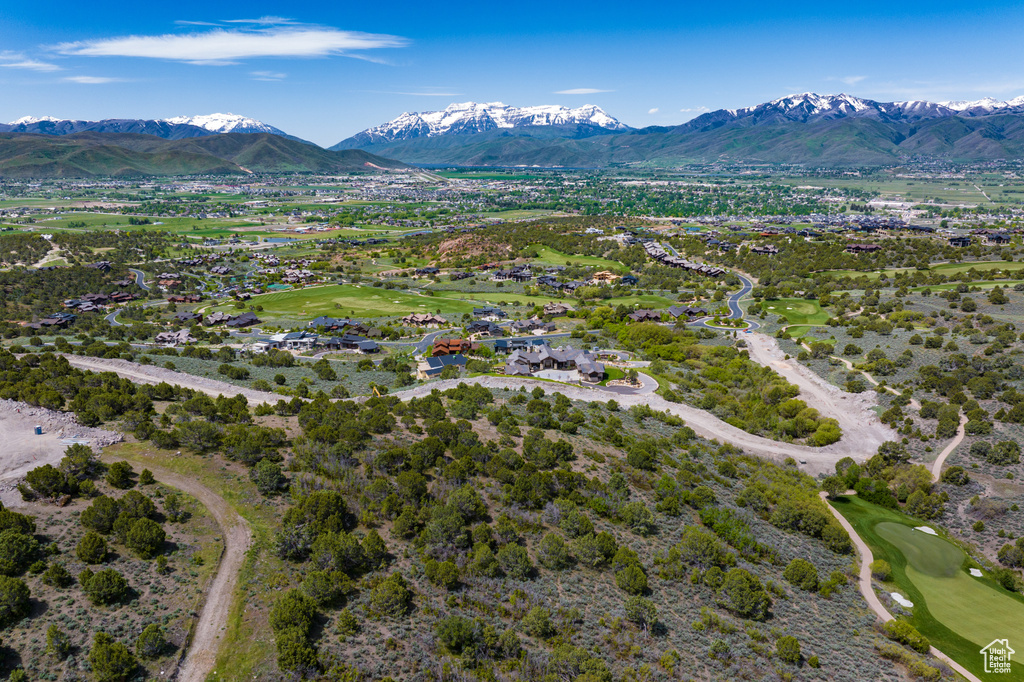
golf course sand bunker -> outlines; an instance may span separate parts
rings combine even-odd
[[[937,532],[933,528],[926,526],[918,526],[913,529],[930,535],[937,536]]]
[[[976,568],[973,568],[969,569],[970,574],[975,577],[982,577],[983,575],[981,570]]]
[[[899,593],[895,592],[889,594],[894,601],[904,608],[913,608],[914,604]]]
[[[906,558],[906,575],[919,595],[911,595],[919,606],[925,606],[932,617],[957,634],[981,647],[996,639],[1008,638],[1012,642],[1024,642],[1024,604],[987,582],[971,577],[962,569],[966,556],[959,547],[939,537],[921,532],[915,532],[910,526],[887,521],[876,524],[875,531],[880,537],[897,548]]]

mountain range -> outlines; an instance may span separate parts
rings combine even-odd
[[[593,104],[575,108],[553,105],[516,107],[498,103],[455,103],[440,111],[407,112],[393,120],[357,133],[326,150],[257,120],[229,113],[156,119],[111,119],[88,121],[26,117],[0,126],[0,174],[29,177],[31,173],[69,173],[78,176],[239,172],[243,167],[254,172],[338,172],[367,163],[380,168],[401,167],[403,163],[427,166],[528,166],[551,167],[675,166],[688,163],[721,162],[796,164],[826,167],[873,166],[928,160],[971,162],[1024,158],[1024,96],[1009,100],[883,102],[841,94],[798,93],[751,107],[709,111],[680,125],[632,128]],[[330,156],[353,149],[371,153],[366,158]],[[208,141],[227,136],[237,138],[230,146]],[[301,145],[282,146],[277,140]]]
[[[329,151],[313,145],[268,133],[226,133],[180,139],[165,139],[149,134],[87,131],[62,135],[0,132],[0,178],[72,178],[166,176],[208,174],[283,173],[319,173],[323,174],[405,169],[405,164],[376,156],[363,150]]]
[[[94,121],[63,119],[46,116],[40,117],[26,116],[6,124],[0,124],[0,132],[32,133],[54,135],[65,135],[85,132],[108,133],[131,133],[153,135],[166,139],[182,139],[228,133],[268,133],[310,144],[304,140],[290,135],[271,125],[241,115],[216,113],[208,115],[181,116],[164,119],[106,119]]]
[[[678,126],[655,126],[633,130],[594,106],[573,110],[551,107],[529,107],[517,111],[557,109],[572,114],[548,121],[528,117],[494,116],[511,108],[496,104],[453,104],[441,112],[407,113],[386,124],[371,128],[336,144],[333,148],[359,148],[417,165],[443,165],[599,167],[642,164],[660,166],[713,161],[808,164],[820,166],[886,165],[920,158],[967,161],[1024,157],[1024,96],[1003,102],[992,99],[936,103],[924,101],[880,102],[844,94],[826,95],[802,92],[748,108],[711,111]]]

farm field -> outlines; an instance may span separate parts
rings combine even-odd
[[[761,307],[771,315],[784,316],[791,324],[802,325],[822,325],[828,321],[830,315],[822,309],[817,300],[811,300],[793,298],[765,301]]]
[[[1024,599],[1003,589],[988,577],[976,578],[969,575],[968,568],[977,566],[960,548],[945,539],[912,529],[922,524],[915,519],[856,498],[842,498],[833,504],[851,523],[871,549],[875,559],[887,560],[893,569],[892,588],[915,604],[909,621],[938,648],[979,676],[985,675],[980,649],[996,638],[1006,638],[1012,641],[1024,641]],[[1015,680],[1024,680],[1024,666],[1014,661],[1011,674],[1000,677]]]

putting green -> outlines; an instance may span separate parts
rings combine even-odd
[[[903,514],[852,497],[838,499],[833,506],[846,517],[869,546],[876,559],[884,559],[892,565],[893,575],[889,589],[900,593],[914,603],[909,621],[938,648],[982,679],[996,679],[985,674],[980,649],[996,639],[1006,639],[1020,651],[1019,643],[1024,643],[1024,600],[1000,587],[987,573],[979,578],[969,575],[968,568],[974,564],[959,547],[941,537],[914,530],[921,523]],[[997,676],[1002,680],[1024,680],[1024,667],[1014,655],[1011,673]]]
[[[761,306],[770,314],[785,317],[790,324],[807,325],[824,325],[829,319],[829,314],[822,309],[817,300],[812,300],[792,298],[765,301]]]
[[[879,536],[895,545],[905,556],[910,567],[926,575],[949,578],[957,574],[965,559],[964,552],[954,545],[940,538],[896,522],[883,522],[876,525],[875,529]]]

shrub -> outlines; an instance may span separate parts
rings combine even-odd
[[[718,596],[724,606],[742,617],[757,620],[763,620],[768,616],[772,603],[770,598],[757,577],[742,568],[734,568],[727,572]]]
[[[110,533],[120,511],[118,502],[102,494],[100,497],[96,498],[90,506],[81,513],[80,520],[83,526],[105,535]]]
[[[961,486],[965,485],[971,481],[965,469],[962,466],[956,465],[950,467],[943,471],[940,480],[944,483]]]
[[[523,618],[521,624],[525,632],[532,636],[545,639],[554,634],[554,629],[551,623],[549,611],[545,608],[538,606],[531,609]]]
[[[34,537],[25,534],[13,528],[0,532],[0,573],[10,576],[21,575],[36,558],[39,548],[39,544]]]
[[[898,620],[890,620],[883,624],[883,630],[885,635],[890,639],[905,645],[921,653],[928,653],[930,646],[929,640],[922,635],[909,622]]]
[[[461,655],[463,651],[469,649],[473,646],[475,638],[475,627],[473,622],[468,619],[457,616],[449,616],[440,620],[435,627],[438,638],[445,650],[454,655]]]
[[[425,574],[429,581],[437,586],[447,590],[451,590],[458,585],[459,578],[459,573],[457,565],[450,561],[439,562],[429,558],[425,565]]]
[[[6,576],[0,576],[0,628],[5,628],[17,622],[29,614],[30,607],[29,599],[30,595],[28,586],[22,580]]]
[[[288,478],[284,475],[280,465],[266,458],[262,458],[250,471],[250,478],[262,494],[267,495],[275,494],[288,487]]]
[[[370,592],[370,610],[378,615],[388,617],[399,617],[405,615],[411,606],[412,594],[401,574],[395,573],[378,583]]]
[[[47,644],[46,651],[61,660],[65,659],[70,653],[72,649],[72,643],[70,638],[67,633],[62,630],[55,624],[51,624],[48,628],[46,638]]]
[[[156,623],[148,624],[136,640],[136,653],[140,658],[149,660],[157,658],[166,650],[168,643],[164,636],[162,628]]]
[[[795,637],[787,635],[779,638],[776,643],[776,649],[778,657],[785,662],[795,664],[799,663],[801,659],[801,650],[799,641]]]
[[[783,574],[784,579],[796,586],[804,590],[816,590],[818,586],[818,576],[816,567],[806,560],[799,558],[795,558],[790,563],[785,570]]]
[[[554,570],[561,570],[567,568],[571,564],[569,553],[565,542],[561,535],[552,532],[547,534],[541,541],[538,550],[538,561],[547,568]]]
[[[138,481],[139,485],[150,485],[155,483],[155,479],[152,473],[149,469],[143,469],[140,473]]]
[[[125,461],[121,461],[111,464],[107,471],[106,482],[113,487],[123,489],[131,488],[135,484],[133,478],[134,471],[129,463]]]
[[[121,574],[113,569],[105,569],[90,576],[83,584],[83,588],[91,602],[98,605],[111,604],[121,601],[127,597],[129,590],[127,582]]]
[[[496,556],[497,562],[500,568],[508,577],[519,580],[525,580],[529,578],[533,570],[533,565],[525,548],[517,544],[507,544],[498,551]]]
[[[125,543],[127,547],[135,552],[143,559],[149,559],[156,555],[166,538],[166,533],[158,523],[148,518],[143,518],[135,521],[128,532]]]
[[[95,635],[93,645],[88,655],[90,665],[98,682],[124,682],[132,677],[137,667],[136,659],[125,645],[116,641],[108,634],[104,632],[99,632]]]
[[[874,578],[875,578],[881,581],[889,581],[892,576],[892,571],[891,566],[887,561],[880,559],[872,561],[869,567]]]

